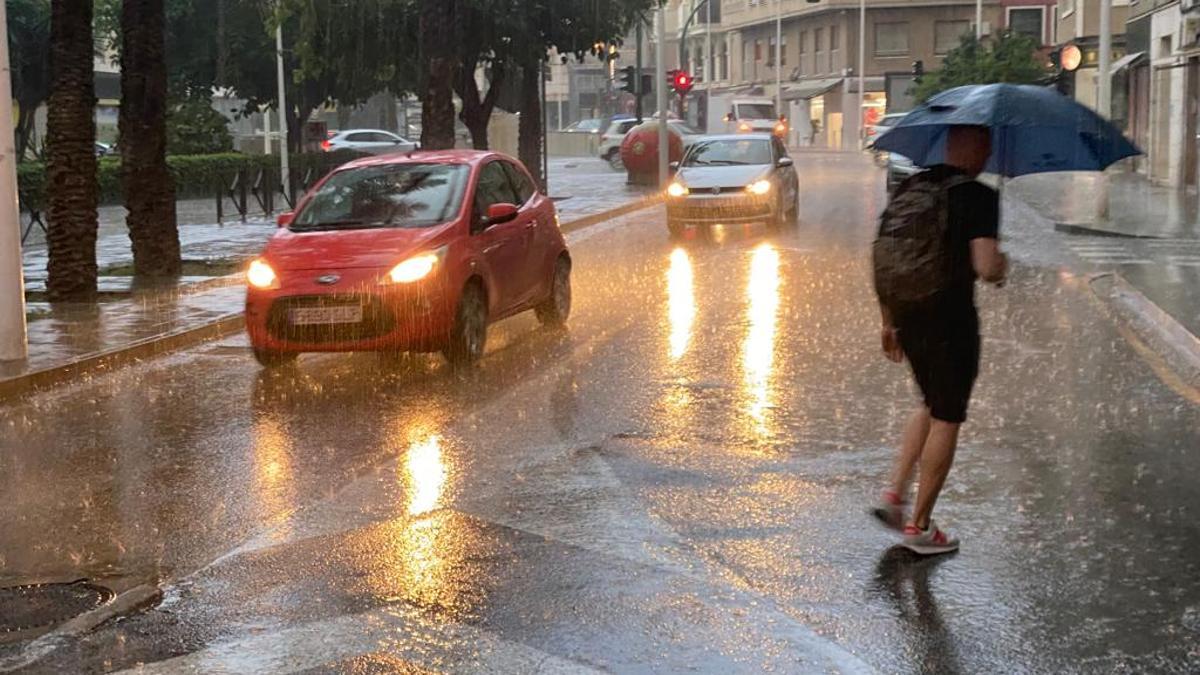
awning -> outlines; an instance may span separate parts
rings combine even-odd
[[[789,101],[810,99],[828,92],[842,82],[843,78],[830,78],[798,81],[786,87],[783,92],[782,98]]]
[[[1126,68],[1130,67],[1135,64],[1146,56],[1146,52],[1136,52],[1125,56],[1112,64],[1110,72],[1113,76]]]

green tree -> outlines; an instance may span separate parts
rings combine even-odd
[[[48,236],[47,295],[52,302],[94,300],[97,290],[96,248],[98,187],[96,179],[94,61],[92,0],[51,0],[51,56],[52,75],[48,107],[46,148],[48,193]]]
[[[171,106],[167,121],[167,151],[169,155],[199,155],[231,152],[234,148],[233,139],[228,129],[228,119],[212,107],[209,101],[191,98]]]
[[[17,157],[22,159],[26,156],[34,130],[37,109],[46,101],[50,94],[50,56],[51,4],[49,0],[6,0],[7,8],[9,50],[11,62],[12,94],[18,108],[15,132],[16,150]]]
[[[175,207],[175,187],[166,159],[167,140],[168,82],[165,47],[165,0],[123,0],[121,18],[121,103],[118,120],[122,161],[122,184],[136,277],[141,281],[154,282],[176,277],[183,271]]]
[[[1048,74],[1047,65],[1037,57],[1037,42],[1030,37],[1005,31],[995,40],[980,41],[972,35],[964,35],[959,46],[947,54],[939,70],[925,75],[913,86],[911,93],[915,101],[923,101],[943,91],[962,85],[999,83],[1032,84],[1044,81]]]

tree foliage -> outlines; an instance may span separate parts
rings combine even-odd
[[[36,110],[49,98],[51,81],[50,68],[50,41],[51,7],[50,0],[6,0],[8,35],[13,98],[18,107],[15,134],[17,158],[23,158],[28,150],[34,130]]]
[[[962,85],[999,83],[1030,84],[1042,82],[1048,75],[1047,66],[1037,58],[1037,42],[1028,36],[1007,32],[992,40],[980,41],[972,35],[965,35],[959,46],[947,54],[939,70],[925,75],[914,86],[911,93],[915,101],[923,101],[943,91]]]

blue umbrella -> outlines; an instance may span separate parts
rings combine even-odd
[[[928,167],[944,162],[947,130],[954,125],[975,125],[991,128],[993,151],[985,171],[1009,177],[1035,173],[1062,171],[1100,171],[1116,161],[1142,153],[1118,129],[1090,109],[1051,89],[1034,85],[990,84],[957,87],[935,95],[912,111],[878,138],[873,147],[908,157],[918,166]]]

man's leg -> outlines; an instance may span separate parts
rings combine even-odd
[[[929,428],[928,437],[920,457],[920,480],[912,524],[923,530],[928,528],[932,511],[953,462],[959,431],[961,424],[932,419]]]
[[[929,407],[922,405],[912,416],[906,426],[902,440],[902,444],[894,465],[891,483],[892,492],[902,500],[906,497],[911,480],[914,467],[921,457],[929,435],[931,423]]]

